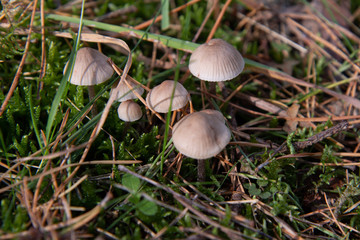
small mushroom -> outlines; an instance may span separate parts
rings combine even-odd
[[[198,160],[198,177],[199,181],[203,181],[205,178],[204,159],[212,157],[216,155],[224,149],[230,140],[231,134],[229,129],[225,124],[225,120],[222,114],[215,110],[205,110],[192,113],[186,116],[174,125],[172,138],[175,148],[181,153],[187,156]]]
[[[186,90],[181,83],[170,80],[166,80],[159,85],[153,88],[148,94],[146,98],[146,102],[148,106],[157,112],[162,113],[166,113],[169,111],[171,100],[172,98],[172,102],[171,109],[172,111],[180,109],[184,107],[188,103],[189,99],[189,94]]]
[[[221,39],[211,39],[210,41],[201,45],[196,49],[193,52],[190,58],[189,65],[189,69],[192,74],[198,78],[206,81],[217,82],[229,80],[234,78],[240,74],[243,70],[244,66],[244,60],[239,51],[232,46],[232,45]]]
[[[124,81],[121,81],[119,90],[117,94],[117,101],[119,102],[123,102],[132,99],[136,99],[138,98],[134,92],[130,89]],[[129,84],[133,89],[135,91],[140,95],[142,95],[144,91],[145,90],[135,83],[127,76],[126,79]],[[113,88],[117,86],[117,84],[115,84],[114,83]],[[113,91],[112,89],[111,91]]]
[[[126,122],[133,122],[139,120],[142,116],[142,111],[140,106],[132,100],[126,100],[128,101],[121,102],[121,103],[118,108],[118,115],[120,119]]]

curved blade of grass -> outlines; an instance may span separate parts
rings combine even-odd
[[[74,43],[72,51],[70,57],[69,62],[69,66],[66,70],[65,74],[62,79],[60,85],[52,103],[49,114],[46,129],[46,138],[47,142],[51,142],[54,132],[52,132],[52,130],[56,114],[57,114],[58,108],[61,101],[66,94],[68,89],[68,83],[73,71],[74,63],[76,56],[77,51],[79,47],[82,28],[83,26],[83,17],[85,2],[85,0],[83,0],[82,5],[80,19],[77,19],[77,23],[80,22],[79,25],[78,33],[76,41]]]
[[[67,144],[71,142],[79,137],[81,137],[77,140],[79,140],[83,137],[96,125],[100,118],[102,114],[102,112],[101,112],[94,117],[88,122],[85,124],[78,130],[74,133],[61,144],[61,146],[65,146]]]
[[[86,26],[94,27],[98,29],[106,30],[107,31],[129,33],[129,35],[136,36],[139,38],[143,37],[144,40],[155,41],[160,42],[169,47],[182,50],[184,51],[191,52],[198,47],[199,44],[170,37],[162,35],[157,34],[149,33],[145,31],[137,30],[120,26],[113,25],[105,23],[98,22],[90,20],[83,19],[83,24]],[[53,20],[77,23],[79,22],[79,18],[73,17],[62,16],[54,14],[48,14],[46,17]]]

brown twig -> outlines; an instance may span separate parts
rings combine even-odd
[[[159,15],[159,16],[154,19],[154,18],[144,22],[134,27],[134,29],[139,30],[149,26],[150,25],[154,22],[158,22],[162,20],[162,15]],[[200,1],[201,0],[193,0],[189,2],[170,11],[170,14],[178,12],[189,6],[190,6]]]
[[[349,123],[346,121],[342,121],[336,125],[326,130],[314,135],[310,137],[305,141],[297,142],[293,143],[294,147],[299,150],[300,150],[319,142],[326,138],[336,134],[340,132],[341,131],[345,130],[349,127]]]
[[[226,10],[230,4],[232,0],[227,0],[220,13],[213,27],[210,32],[206,41],[207,42],[209,42],[213,37],[217,29],[218,28],[223,16],[224,16]]]
[[[6,96],[4,101],[1,106],[0,111],[0,117],[1,117],[5,110],[7,105],[13,94],[18,84],[21,73],[23,68],[25,64],[25,61],[27,57],[29,50],[30,43],[32,30],[36,11],[37,4],[38,0],[34,0],[33,10],[32,13],[31,17],[29,30],[28,35],[25,46],[24,53],[21,60],[15,76],[13,80],[12,84]]]
[[[292,144],[297,150],[301,150],[307,147],[315,144],[321,141],[326,138],[336,134],[343,130],[345,130],[349,127],[349,123],[347,121],[343,121],[338,124],[328,129],[321,132],[310,137],[305,141],[301,141],[293,143]],[[255,171],[257,172],[258,171],[273,161],[273,157],[278,153],[283,152],[287,150],[287,143],[286,141],[282,144],[276,149],[266,161],[258,166]]]

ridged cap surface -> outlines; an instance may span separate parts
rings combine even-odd
[[[127,122],[131,122],[139,120],[142,116],[142,111],[140,106],[136,103],[131,100],[128,100],[121,103],[118,108],[118,115],[120,119]]]
[[[189,99],[188,91],[184,88],[181,83],[170,80],[166,80],[159,85],[153,88],[147,95],[146,100],[147,105],[157,112],[162,113],[167,113],[169,109],[171,100],[173,96],[172,105],[172,111],[182,108],[188,103]],[[174,95],[172,95],[174,87],[175,87]]]
[[[221,39],[212,39],[207,43],[201,45],[196,49],[195,49],[190,58],[189,67],[190,72],[196,77],[202,80],[216,82],[229,80],[234,78],[240,74],[243,70],[244,66],[244,60],[239,51],[232,46],[232,45]]]
[[[206,159],[215,156],[224,149],[229,142],[231,135],[230,131],[224,122],[224,118],[220,112],[213,110],[204,110],[199,112],[195,112],[186,116],[174,125],[172,138],[175,146],[178,151],[187,156],[196,159]]]
[[[103,83],[111,77],[114,72],[113,68],[110,65],[107,61],[108,57],[96,50],[88,47],[85,47],[78,50],[74,64],[73,73],[69,82],[75,85],[87,86],[91,86]],[[64,73],[65,73],[68,63],[67,63],[64,69]]]

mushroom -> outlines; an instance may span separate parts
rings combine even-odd
[[[159,85],[153,88],[148,94],[146,98],[146,102],[148,106],[157,112],[162,113],[167,113],[169,110],[171,101],[172,99],[171,109],[172,111],[180,109],[184,107],[188,103],[189,99],[189,94],[187,90],[183,86],[181,83],[170,80],[166,80]]]
[[[113,75],[114,71],[113,69],[107,61],[108,57],[96,50],[88,47],[84,47],[77,51],[76,58],[74,63],[73,72],[70,79],[70,83],[80,86],[88,86],[89,98],[91,101],[95,95],[94,86],[102,83],[109,79]],[[64,68],[63,74],[65,75],[66,70],[69,62],[67,62]],[[95,116],[97,113],[96,108],[94,107],[92,112]]]
[[[142,111],[140,106],[132,100],[126,100],[128,101],[121,102],[121,103],[118,108],[118,115],[120,119],[126,122],[131,122],[139,120],[142,116]]]
[[[72,75],[69,82],[75,85],[86,86],[93,86],[104,82],[110,78],[114,72],[113,68],[110,65],[107,61],[108,57],[96,50],[88,47],[85,47],[78,50],[76,56]],[[67,68],[68,62],[64,69],[64,75]]]
[[[186,156],[197,159],[198,163],[198,181],[205,181],[205,166],[204,159],[212,157],[216,155],[224,149],[230,140],[231,134],[229,129],[225,124],[225,120],[223,116],[219,111],[213,110],[205,110],[192,113],[186,116],[174,125],[172,139],[175,147],[178,151]]]
[[[217,82],[229,80],[234,78],[239,75],[242,71],[244,67],[244,60],[238,50],[231,45],[225,41],[221,39],[211,39],[210,41],[201,45],[196,49],[193,52],[190,58],[189,65],[189,69],[192,74],[198,78],[202,80],[213,82]]]
[[[117,101],[122,102],[132,99],[136,99],[138,98],[134,92],[130,89],[124,81],[122,81],[121,83],[120,81],[120,86],[119,90],[117,94]],[[135,91],[140,95],[142,95],[144,91],[144,89],[140,87],[130,79],[131,78],[127,76],[126,79],[133,89]],[[117,84],[112,85],[115,86],[117,86]],[[134,81],[136,81],[135,79]],[[113,91],[112,89],[111,91]]]

